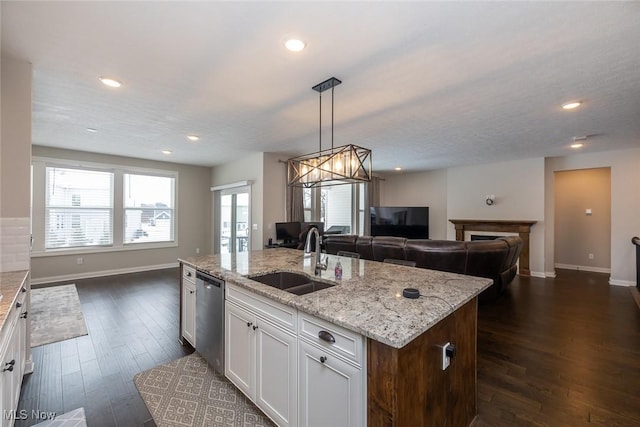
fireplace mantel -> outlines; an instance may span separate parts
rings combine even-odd
[[[465,231],[481,231],[518,233],[520,237],[523,241],[523,245],[519,262],[519,274],[526,276],[530,276],[529,249],[529,244],[530,228],[538,221],[526,220],[485,220],[463,219],[449,219],[455,225],[456,235],[456,240],[460,241],[464,241],[465,237]]]

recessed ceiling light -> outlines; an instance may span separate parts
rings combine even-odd
[[[117,88],[121,86],[122,85],[121,82],[118,81],[114,79],[102,76],[100,76],[99,79],[102,83],[110,87]]]
[[[575,149],[583,147],[583,144],[581,143],[573,143],[575,144],[571,144],[570,147]]]
[[[574,109],[580,106],[583,103],[580,101],[573,101],[569,102],[562,104],[562,108],[566,110],[569,110]]]
[[[200,139],[200,137],[196,135],[187,135],[187,139],[191,140],[192,141],[196,141]]]
[[[288,39],[285,43],[285,47],[289,50],[293,52],[298,52],[302,50],[306,47],[306,43],[303,41],[299,39]]]
[[[95,133],[97,132],[97,129],[93,128],[87,128],[86,130],[88,131],[86,132]]]
[[[170,150],[162,150],[162,152],[163,154],[168,155],[172,154],[172,151]]]
[[[403,170],[402,169],[401,167],[395,167],[394,170],[399,171]]]

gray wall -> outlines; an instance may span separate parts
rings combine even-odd
[[[0,186],[0,217],[29,217],[30,211],[31,116],[31,82],[32,68],[30,63],[3,55],[1,59],[1,115]]]
[[[286,172],[286,164],[279,160],[286,160],[285,156],[281,154],[271,153],[265,153],[264,160],[264,171],[263,204],[264,208],[263,215],[263,225],[262,242],[267,244],[269,237],[276,241],[275,222],[281,222],[285,220]]]
[[[549,224],[553,224],[555,214],[553,189],[554,183],[554,172],[560,171],[607,167],[611,169],[611,236],[610,240],[611,252],[610,262],[611,274],[610,283],[630,286],[635,285],[635,247],[631,243],[631,238],[638,235],[640,228],[640,169],[640,147],[636,149],[609,151],[552,158],[546,159],[545,172],[545,218]],[[547,227],[545,231],[545,264],[552,270],[555,260],[555,243],[554,227]],[[601,143],[606,144],[606,140]]]
[[[0,271],[9,271],[28,270],[30,266],[30,198],[31,130],[31,83],[32,67],[28,62],[2,55],[0,68],[1,108],[0,121],[1,125],[0,142]]]
[[[251,242],[250,246],[251,250],[258,250],[263,248],[262,237],[263,209],[263,171],[264,153],[249,153],[248,155],[239,160],[222,165],[213,167],[211,170],[210,183],[212,187],[231,184],[243,181],[251,181],[251,192],[250,196],[251,210],[251,215],[250,219],[251,225],[250,238]],[[216,209],[214,204],[212,195],[210,195],[213,216],[210,216],[210,223],[219,219],[215,217]],[[214,242],[213,229],[211,227],[212,232],[210,241]],[[255,223],[258,229],[252,229]]]
[[[435,170],[423,172],[390,174],[380,184],[380,205],[385,206],[429,206],[429,235],[430,239],[443,240],[447,238],[447,175],[446,170]]]
[[[210,205],[211,195],[209,189],[211,169],[210,168],[91,153],[38,146],[33,146],[33,155],[39,157],[118,165],[133,167],[176,171],[178,174],[177,211],[177,247],[132,250],[110,251],[94,253],[63,255],[56,256],[35,254],[32,259],[32,276],[35,282],[48,281],[52,278],[60,278],[87,277],[118,272],[138,271],[172,265],[176,265],[178,258],[194,256],[198,247],[202,255],[210,252],[210,220],[211,216]],[[41,200],[34,200],[34,221],[44,221]],[[79,255],[83,257],[83,265],[77,265],[76,260]]]
[[[590,169],[555,172],[554,178],[555,228],[555,267],[560,268],[566,268],[596,271],[609,271],[611,254],[610,246],[611,228],[611,174],[609,168]],[[591,215],[586,215],[586,209],[591,209]],[[589,254],[593,254],[593,259],[589,259]]]
[[[446,214],[441,216],[437,225],[431,222],[430,227],[435,230],[447,228],[447,239],[455,239],[454,228],[447,220],[451,218],[482,219],[518,219],[539,221],[532,229],[531,244],[531,261],[532,275],[551,277],[555,276],[554,229],[554,171],[607,167],[611,168],[611,233],[610,244],[611,284],[631,286],[635,284],[635,250],[630,240],[640,229],[640,149],[634,149],[570,155],[565,157],[530,159],[446,169]],[[408,196],[393,194],[400,188],[409,195],[430,194],[438,190],[432,188],[432,175],[425,172],[403,176],[391,174],[385,176],[386,181],[381,187],[381,201],[409,200]],[[496,194],[496,204],[489,207],[484,204],[485,194]]]

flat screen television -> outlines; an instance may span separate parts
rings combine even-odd
[[[276,234],[276,240],[281,241],[285,243],[293,243],[298,241],[301,230],[301,222],[275,222]]]
[[[370,207],[371,227],[371,236],[388,236],[403,237],[413,239],[429,239],[429,207]]]

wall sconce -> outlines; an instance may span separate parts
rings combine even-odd
[[[495,195],[491,194],[492,195],[486,195],[485,198],[485,203],[489,206],[493,205],[495,202]]]

